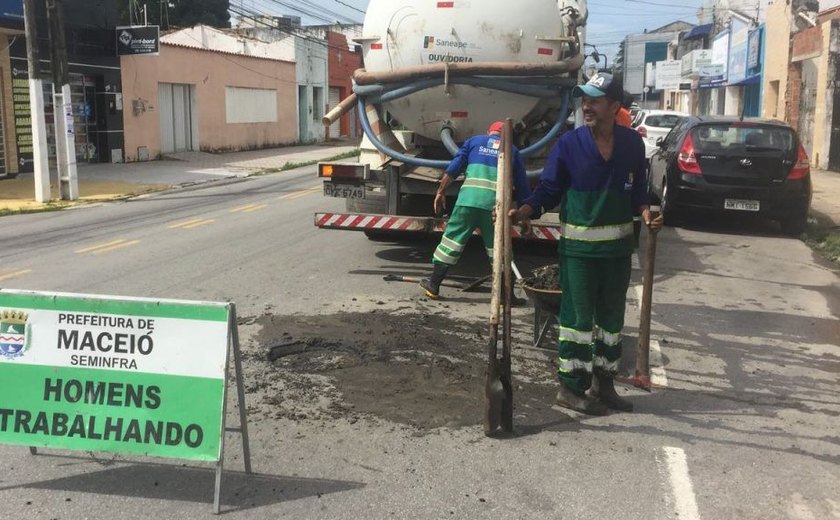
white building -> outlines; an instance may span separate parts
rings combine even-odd
[[[651,73],[651,66],[658,61],[665,60],[668,54],[668,46],[672,41],[677,40],[680,33],[691,29],[695,25],[682,21],[676,21],[646,33],[628,35],[624,41],[624,88],[638,99],[644,100],[644,105],[650,107],[659,106],[659,94],[652,89],[655,79]],[[643,92],[647,85],[649,93]]]

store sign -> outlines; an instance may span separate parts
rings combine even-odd
[[[19,172],[26,173],[34,171],[33,138],[28,70],[25,61],[15,61],[12,70],[12,92],[15,142],[17,152]]]
[[[760,28],[749,33],[747,48],[747,75],[752,76],[758,74],[761,68],[761,49],[762,29]]]
[[[159,26],[124,26],[116,28],[117,52],[118,56],[133,55],[158,55],[160,42]]]
[[[682,57],[682,69],[681,73],[683,78],[694,78],[698,77],[700,67],[711,64],[712,60],[712,54],[710,49],[700,49],[689,52]]]
[[[728,61],[730,36],[729,31],[718,35],[715,39],[712,46],[712,61],[710,65],[701,67],[699,73],[700,87],[711,88],[722,86],[727,82],[727,69]]]
[[[655,72],[655,86],[656,90],[675,90],[679,88],[681,76],[682,62],[678,60],[657,61]]]
[[[230,308],[222,303],[140,299],[6,290],[0,293],[0,442],[4,444],[155,456],[208,461],[220,461],[230,319]]]
[[[749,27],[746,23],[736,17],[732,17],[732,23],[731,36],[728,55],[728,64],[727,68],[728,76],[727,80],[729,84],[734,84],[738,83],[746,78],[747,54]]]
[[[24,18],[23,5],[23,0],[0,0],[0,20],[10,20],[19,22],[23,22]]]

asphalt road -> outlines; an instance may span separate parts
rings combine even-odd
[[[624,386],[621,391],[635,402],[636,412],[590,418],[551,408],[537,420],[521,407],[517,413],[517,435],[509,439],[485,439],[479,424],[423,429],[381,414],[312,414],[271,416],[265,388],[285,381],[253,381],[285,374],[265,367],[264,319],[279,318],[325,330],[341,315],[366,315],[398,329],[406,316],[428,315],[484,327],[487,293],[448,293],[445,302],[427,302],[413,285],[381,280],[385,273],[426,273],[434,242],[374,242],[357,233],[317,230],[312,225],[314,211],[342,210],[344,201],[323,199],[312,167],[287,172],[68,211],[3,217],[0,221],[0,286],[5,288],[235,302],[240,314],[253,459],[256,476],[244,476],[238,435],[228,434],[223,510],[230,518],[724,518],[799,519],[840,518],[840,395],[836,392],[840,370],[840,296],[837,271],[814,257],[803,243],[782,236],[766,222],[700,220],[686,227],[666,228],[660,235],[654,303],[654,377],[660,387],[649,394]],[[0,518],[193,518],[211,515],[213,469],[205,465],[53,450],[34,457],[20,447],[0,446]],[[531,336],[532,314],[528,308],[515,310],[518,366],[545,355],[525,346]],[[631,366],[637,326],[639,271],[628,295],[625,371]],[[516,251],[523,269],[552,262],[546,251],[521,245]],[[484,274],[488,268],[476,243],[456,274]],[[483,341],[462,335],[451,342],[452,353],[470,351],[480,361]],[[329,333],[338,337],[362,333],[350,327]],[[428,331],[414,330],[420,343]],[[370,378],[371,391],[382,381]],[[228,415],[236,424],[235,406]]]

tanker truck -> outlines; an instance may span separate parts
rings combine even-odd
[[[323,117],[327,126],[355,107],[364,133],[358,162],[319,163],[318,168],[325,196],[346,198],[345,213],[315,213],[315,225],[321,228],[360,231],[371,237],[400,233],[430,233],[443,231],[445,220],[434,215],[432,201],[441,175],[462,141],[484,132],[493,121],[511,117],[514,124],[514,141],[524,156],[530,179],[538,178],[549,147],[567,126],[572,91],[584,59],[582,51],[587,11],[586,0],[370,0],[361,37],[354,40],[362,46],[364,67],[353,73],[353,93]],[[546,221],[534,222],[534,239],[555,241],[560,237],[559,225]],[[454,182],[447,193],[447,207],[452,208],[461,182]]]

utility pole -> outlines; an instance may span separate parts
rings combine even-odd
[[[49,176],[49,168],[43,90],[43,86],[40,74],[40,65],[35,6],[35,0],[24,0],[24,12],[25,34],[27,49],[30,105],[35,189],[35,201],[42,203],[47,202],[51,199]]]
[[[78,181],[76,163],[75,138],[71,92],[69,82],[68,61],[65,36],[62,0],[46,0],[50,33],[51,51],[51,64],[54,86],[54,112],[56,136],[56,145],[60,196],[62,200],[75,200],[79,198]]]

